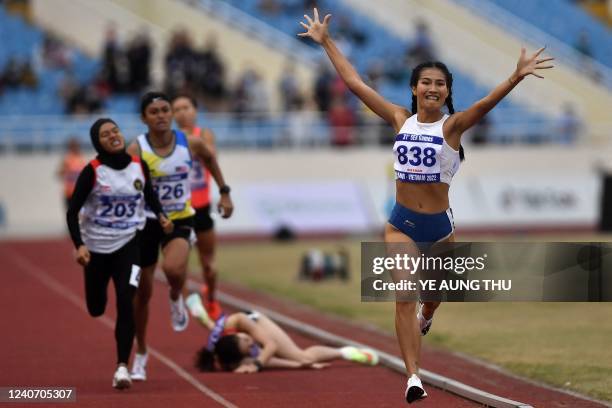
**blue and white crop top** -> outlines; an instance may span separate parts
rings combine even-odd
[[[403,182],[422,183],[444,183],[450,185],[452,178],[460,166],[460,159],[459,152],[447,144],[443,135],[443,125],[450,115],[445,114],[439,121],[431,123],[422,123],[417,121],[417,115],[413,114],[406,120],[395,139],[393,150],[396,157],[394,167],[396,179]]]

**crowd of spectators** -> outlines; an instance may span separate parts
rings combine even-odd
[[[271,101],[276,99],[270,90],[278,93],[281,109],[289,124],[288,139],[300,145],[304,139],[306,123],[312,123],[315,116],[331,127],[329,142],[336,146],[347,146],[360,143],[362,138],[355,128],[373,124],[381,128],[379,139],[381,143],[393,143],[387,136],[389,130],[353,96],[328,62],[322,58],[312,84],[302,84],[298,78],[295,61],[287,60],[278,84],[266,84],[266,77],[251,66],[246,66],[230,80],[214,34],[210,34],[200,42],[185,28],[178,28],[173,31],[159,58],[162,62],[163,74],[160,82],[153,79],[152,72],[154,54],[162,50],[145,28],[135,32],[128,38],[120,38],[116,25],[110,24],[106,30],[101,50],[99,69],[88,81],[80,81],[74,73],[74,52],[60,40],[50,35],[45,36],[41,49],[35,53],[33,61],[10,59],[0,73],[0,92],[6,87],[36,87],[38,81],[36,73],[38,67],[64,70],[65,74],[58,91],[65,102],[65,111],[70,114],[98,112],[104,110],[108,97],[116,95],[128,95],[136,98],[150,87],[162,87],[168,95],[187,94],[193,96],[206,111],[232,113],[237,122],[264,121],[271,113]],[[436,60],[438,56],[429,25],[423,20],[412,21],[414,30],[411,40],[405,44],[389,45],[397,48],[393,53],[401,58],[372,57],[361,76],[374,90],[379,90],[385,85],[403,87],[407,85],[412,68],[423,61]],[[349,16],[337,13],[332,29],[332,34],[340,49],[353,61],[357,59],[352,56],[372,41],[367,30],[354,22]],[[258,4],[260,11],[271,16],[281,14],[294,16],[309,13],[313,7],[326,7],[325,0],[260,0]],[[568,108],[563,115],[564,140],[573,142],[578,120],[574,111]],[[488,144],[491,123],[487,120],[477,126],[473,136],[474,144]],[[588,57],[592,47],[587,36],[583,34],[574,46],[580,53]]]
[[[29,89],[35,89],[38,85],[38,77],[29,59],[22,59],[13,57],[8,59],[8,60],[0,72],[0,95],[6,89],[18,89],[22,88]]]

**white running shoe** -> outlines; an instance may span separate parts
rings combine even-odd
[[[420,329],[422,336],[426,335],[430,329],[433,321],[433,316],[432,318],[428,320],[423,317],[422,310],[424,306],[424,302],[419,302],[419,308],[417,313],[417,317],[419,322]]]
[[[148,353],[142,354],[136,353],[134,359],[131,372],[131,379],[135,381],[146,381],[146,367],[148,359]]]
[[[124,365],[120,365],[115,372],[113,377],[112,386],[115,388],[120,390],[130,388],[132,382],[129,373],[127,369]]]
[[[183,331],[187,328],[189,321],[189,315],[187,312],[182,295],[180,295],[178,299],[174,302],[170,297],[171,317],[171,323],[173,330],[179,332]]]
[[[410,403],[421,400],[427,397],[427,393],[425,391],[419,378],[416,374],[412,374],[412,376],[408,380],[406,389],[405,394],[405,398],[408,403]]]

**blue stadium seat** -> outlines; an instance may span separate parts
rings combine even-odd
[[[490,1],[551,35],[570,46],[574,46],[582,31],[586,31],[594,58],[603,64],[612,68],[612,31],[574,2],[567,0],[485,0]]]
[[[60,114],[64,111],[63,102],[58,93],[59,87],[64,74],[61,70],[43,68],[38,74],[39,85],[36,90],[20,89],[15,91],[7,90],[0,98],[0,113],[5,114]],[[43,31],[30,25],[18,16],[6,12],[5,8],[0,5],[0,38],[10,38],[12,41],[4,41],[0,50],[0,71],[12,57],[22,60],[31,59],[36,51],[42,47],[44,36]],[[76,77],[81,81],[87,81],[92,78],[98,68],[97,62],[85,56],[79,50],[74,50],[75,60],[74,68]]]

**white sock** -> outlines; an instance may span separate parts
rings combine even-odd
[[[135,356],[135,358],[139,360],[139,361],[142,365],[146,365],[148,358],[148,352],[143,353],[145,354],[136,353]]]

